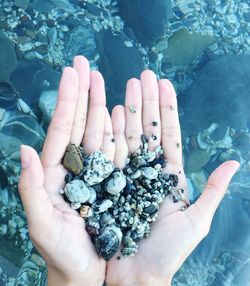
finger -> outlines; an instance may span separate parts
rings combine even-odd
[[[115,150],[115,140],[113,135],[112,124],[110,116],[107,108],[105,106],[105,119],[104,130],[103,141],[101,149],[103,153],[107,156],[108,159],[112,161],[114,160]]]
[[[113,108],[112,113],[112,120],[113,132],[115,140],[115,150],[114,165],[120,169],[124,168],[124,167],[126,163],[126,159],[128,155],[128,147],[125,135],[125,111],[123,106],[119,105],[118,105]]]
[[[86,127],[83,140],[83,147],[85,152],[88,153],[94,152],[100,149],[102,144],[103,138],[104,127],[105,117],[105,112],[106,98],[105,94],[104,81],[102,75],[98,71],[94,71],[90,73],[90,88],[89,107],[89,111],[88,111]]]
[[[164,151],[164,155],[170,164],[177,166],[182,166],[182,153],[181,134],[178,114],[176,93],[170,81],[166,79],[159,80],[160,105],[161,123],[162,124],[161,128],[162,144]]]
[[[156,76],[153,72],[149,70],[145,70],[141,75],[142,93],[142,113],[143,131],[146,136],[149,140],[148,145],[150,150],[154,150],[156,147],[160,145],[161,139],[161,124],[160,120],[159,99],[159,93],[157,80]]]
[[[60,163],[70,139],[71,133],[75,110],[78,93],[78,77],[77,72],[72,68],[68,67],[64,69],[59,88],[59,94],[56,109],[50,125],[48,129],[47,136],[43,148],[42,156],[41,160],[44,167],[51,167],[56,165]]]
[[[125,130],[128,147],[130,154],[134,152],[140,147],[141,143],[141,135],[143,134],[142,123],[142,104],[141,85],[138,79],[133,78],[127,82],[126,91],[125,104],[126,108],[125,112],[126,116],[126,130]],[[123,123],[121,106],[120,106],[114,114],[121,120],[120,124]]]
[[[230,182],[233,176],[236,172],[240,165],[237,161],[227,161],[219,166],[210,176],[206,187],[204,191],[196,202],[188,208],[185,212],[188,216],[195,220],[194,225],[200,226],[204,229],[205,227],[205,232],[208,233],[211,223],[213,217],[215,212],[219,205],[226,192]]]
[[[86,123],[88,103],[88,95],[90,84],[90,69],[88,60],[85,57],[81,56],[75,56],[73,66],[76,71],[77,71],[79,79],[79,84],[78,97],[72,129],[70,141],[70,143],[77,145],[78,147],[82,141],[85,127]]]
[[[20,195],[25,211],[28,221],[30,227],[35,228],[43,226],[47,223],[51,216],[53,211],[53,207],[48,195],[44,187],[44,175],[42,166],[38,155],[34,149],[28,146],[22,145],[21,148],[21,166],[22,164],[21,175],[19,181],[19,191]]]

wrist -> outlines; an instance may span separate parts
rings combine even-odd
[[[84,281],[80,281],[82,282],[80,284],[78,279],[78,281],[71,279],[60,273],[59,273],[54,269],[48,268],[48,286],[68,286],[83,285]]]
[[[170,279],[164,279],[160,280],[156,279],[147,280],[147,279],[133,281],[118,283],[108,283],[105,285],[110,286],[171,286],[172,284],[172,279],[168,278]]]
[[[89,283],[88,279],[85,277],[69,277],[66,275],[61,273],[55,269],[53,268],[48,267],[48,285],[46,286],[102,286],[103,284],[103,282],[93,284]]]

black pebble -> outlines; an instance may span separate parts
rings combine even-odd
[[[131,183],[127,181],[127,183],[124,189],[123,190],[123,195],[125,196],[129,195],[132,191],[136,189],[136,187]]]
[[[178,184],[178,176],[174,174],[170,174],[169,178],[172,182],[172,183],[175,188]]]
[[[86,224],[86,229],[88,233],[91,237],[94,236],[99,235],[99,230],[96,228],[90,225]]]
[[[73,174],[69,172],[65,175],[64,181],[65,180],[66,183],[68,183],[73,180]]]
[[[165,161],[164,157],[160,156],[160,157],[155,159],[150,163],[152,167],[153,166],[154,168],[155,165],[160,164],[162,168],[166,167],[166,159]]]
[[[141,135],[141,140],[143,144],[147,143],[148,141],[148,140],[144,134]]]
[[[150,215],[155,213],[158,209],[156,205],[152,204],[150,205],[149,206],[144,208],[143,211],[144,213],[149,214],[150,214]]]
[[[179,201],[178,198],[177,200],[175,196],[173,196],[173,202],[176,203]]]

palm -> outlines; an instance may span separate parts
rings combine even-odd
[[[53,193],[50,198],[53,206],[52,208],[48,203],[48,209],[44,209],[44,211],[47,215],[47,221],[43,226],[43,232],[41,237],[40,235],[40,242],[36,245],[39,251],[43,253],[48,251],[51,254],[47,257],[44,257],[49,267],[55,267],[69,276],[73,277],[84,269],[87,274],[86,281],[93,281],[93,285],[96,285],[98,280],[103,280],[105,265],[104,260],[98,257],[94,249],[87,233],[82,219],[76,211],[72,210],[70,206],[63,200],[62,196],[53,192],[53,190],[58,190],[64,186],[64,179],[66,171],[62,165],[58,165],[56,168],[49,168],[45,170],[45,180],[46,190],[49,194]]]

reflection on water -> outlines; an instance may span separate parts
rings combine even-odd
[[[250,150],[249,118],[250,102],[249,96],[250,82],[250,9],[248,0],[236,1],[160,0],[156,1],[144,0],[41,0],[0,0],[0,178],[0,285],[46,285],[46,265],[33,247],[28,237],[26,220],[16,187],[20,170],[19,161],[19,147],[21,143],[28,144],[40,151],[55,104],[57,95],[57,87],[62,67],[70,63],[73,56],[77,54],[85,55],[90,61],[92,68],[98,68],[105,77],[109,109],[118,103],[123,103],[125,82],[131,77],[138,77],[141,71],[146,68],[153,69],[159,77],[166,77],[173,81],[178,92],[179,108],[182,122],[185,163],[190,189],[190,199],[195,200],[202,191],[209,173],[220,163],[231,158],[239,160],[242,164],[241,170],[236,176],[214,219],[210,233],[187,260],[177,274],[174,280],[173,285],[206,285],[210,286],[225,285],[250,286],[250,194],[249,190]]]

